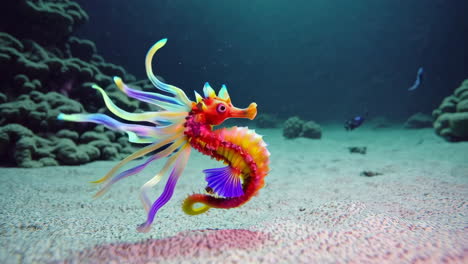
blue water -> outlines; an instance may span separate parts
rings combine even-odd
[[[466,1],[420,0],[405,1],[387,0],[378,1],[368,0],[351,1],[347,0],[305,0],[283,1],[276,0],[200,1],[171,0],[157,1],[87,1],[78,1],[90,16],[90,22],[79,29],[77,35],[94,40],[100,52],[106,59],[122,66],[140,78],[144,78],[143,60],[147,49],[156,41],[167,36],[168,44],[157,56],[156,72],[169,82],[182,88],[191,95],[194,89],[200,91],[205,81],[209,81],[215,88],[226,82],[232,96],[239,105],[246,105],[252,101],[258,102],[260,112],[273,113],[285,117],[295,115],[318,121],[343,120],[367,110],[371,117],[384,116],[391,119],[404,120],[415,112],[429,113],[466,78],[468,67],[467,39],[468,23],[465,16],[468,5]],[[414,83],[418,67],[425,67],[424,83],[414,92],[406,91]]]

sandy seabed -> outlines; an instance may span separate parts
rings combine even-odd
[[[342,127],[325,126],[322,140],[302,139],[284,140],[279,129],[259,129],[271,151],[271,171],[260,194],[242,207],[229,210],[212,209],[208,213],[197,216],[186,216],[179,206],[188,194],[201,191],[204,187],[203,169],[221,166],[209,158],[193,152],[188,165],[179,182],[172,199],[157,215],[151,231],[145,234],[136,232],[136,227],[147,219],[138,197],[139,189],[163,164],[159,161],[141,173],[119,182],[103,198],[95,199],[91,198],[97,188],[88,182],[101,178],[116,162],[96,162],[82,166],[51,167],[36,169],[0,168],[0,263],[442,263],[468,263],[468,143],[448,143],[434,134],[432,129],[410,130],[395,128],[372,130],[364,127],[352,132],[343,131]],[[367,155],[352,154],[347,150],[351,146],[367,146]],[[367,177],[359,175],[366,170],[381,172],[381,176]],[[165,179],[155,188],[154,197],[159,195],[165,183]]]

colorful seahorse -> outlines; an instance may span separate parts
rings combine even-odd
[[[100,92],[108,109],[118,117],[131,121],[152,123],[154,125],[132,124],[123,123],[103,114],[60,114],[57,119],[78,122],[91,122],[104,125],[108,128],[126,132],[130,142],[148,144],[148,145],[127,157],[114,166],[104,177],[94,182],[103,184],[102,188],[96,193],[96,197],[101,196],[115,183],[124,178],[142,171],[147,165],[156,160],[168,157],[165,165],[155,176],[141,187],[140,198],[147,213],[147,220],[136,229],[141,232],[148,232],[158,210],[168,202],[173,194],[175,186],[187,163],[192,147],[202,153],[225,163],[226,167],[203,170],[206,176],[207,185],[205,194],[192,194],[183,201],[182,209],[189,215],[201,214],[212,208],[222,208],[226,209],[238,207],[250,200],[264,185],[264,178],[269,172],[269,153],[262,138],[253,131],[243,127],[224,128],[213,130],[214,126],[218,125],[228,118],[243,118],[254,119],[257,112],[255,103],[251,103],[247,109],[240,109],[233,106],[225,85],[223,85],[218,94],[206,83],[203,89],[204,97],[195,92],[196,102],[190,101],[181,89],[161,82],[152,72],[152,60],[155,52],[166,44],[167,39],[162,39],[150,48],[147,54],[145,64],[148,77],[155,87],[170,94],[171,96],[131,89],[119,77],[114,77],[114,81],[118,88],[128,96],[158,106],[162,111],[131,113],[119,108],[112,102],[103,89],[96,85],[91,86]],[[148,190],[157,184],[170,168],[172,169],[162,194],[153,204],[148,197]],[[137,166],[114,175],[121,168],[128,162],[151,153],[149,159]]]

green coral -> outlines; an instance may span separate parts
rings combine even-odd
[[[76,37],[70,37],[68,42],[66,45],[67,51],[70,57],[75,57],[80,59],[84,61],[89,61],[92,59],[93,55],[97,53],[97,50],[95,45],[92,41],[83,39],[80,39]]]
[[[80,145],[76,145],[72,140],[68,139],[61,139],[56,146],[57,158],[61,164],[72,165],[76,165],[86,163],[91,161],[96,160],[100,157],[100,153],[99,149],[93,146],[88,144]]]
[[[79,135],[78,132],[66,129],[62,129],[64,130],[61,130],[57,133],[56,134],[57,137],[62,138],[66,138],[70,139],[74,141],[77,141],[79,139]]]
[[[468,141],[468,78],[454,91],[453,95],[446,97],[438,108],[433,111],[433,116],[435,120],[433,124],[435,130],[438,135],[449,141]]]
[[[109,141],[107,137],[90,141],[81,142],[76,140],[76,135],[71,130],[62,130],[57,133],[57,136],[51,135],[47,137],[42,137],[35,134],[29,129],[19,124],[9,124],[0,128],[0,146],[1,160],[12,165],[30,168],[46,166],[65,165],[76,165],[98,160],[105,160],[120,159],[129,154],[133,151],[128,142],[121,144]]]
[[[44,44],[50,45],[61,41],[66,38],[80,25],[85,23],[89,18],[85,11],[75,2],[66,0],[43,0],[39,1],[33,0],[10,0],[3,4],[0,13],[0,22],[2,25],[2,31],[17,33],[21,38],[34,39],[38,39]]]
[[[45,128],[50,129],[58,125],[56,118],[59,113],[76,113],[83,112],[83,106],[78,102],[70,99],[65,96],[55,92],[51,92],[46,94],[36,91],[31,92],[31,93],[19,96],[17,100],[6,103],[0,104],[0,113],[3,118],[2,123],[25,123],[28,128],[34,131],[39,131]]]
[[[87,88],[93,83],[112,91],[118,91],[113,84],[112,76],[119,76],[131,84],[135,79],[134,75],[128,74],[122,67],[104,61],[99,55],[95,54],[96,49],[92,41],[70,37],[65,43],[65,53],[56,48],[52,49],[46,48],[31,40],[20,41],[8,33],[0,32],[0,69],[3,73],[0,77],[0,83],[4,88],[5,94],[15,96],[35,91],[48,92],[52,90],[63,93],[72,98],[87,102],[91,107],[90,111],[94,111],[103,105],[101,99],[92,92],[84,93],[80,91]],[[126,105],[133,105],[116,93],[112,98]]]
[[[299,118],[300,117],[294,116],[296,117],[291,117],[286,120],[284,124],[283,131],[283,136],[289,139],[299,137],[302,131],[302,128],[304,121]]]
[[[309,121],[304,123],[302,128],[301,135],[303,137],[311,138],[316,139],[320,139],[322,135],[322,130],[319,124],[318,124],[313,121]]]
[[[283,137],[290,139],[300,137],[304,137],[316,139],[320,139],[322,135],[322,131],[320,125],[312,121],[305,121],[296,116],[287,119],[284,124],[283,129]]]
[[[113,83],[113,76],[118,75],[133,88],[140,89],[154,88],[148,81],[134,82],[136,78],[121,67],[107,62],[99,55],[93,42],[71,36],[72,32],[81,24],[87,21],[88,17],[78,4],[68,0],[7,0],[0,10],[0,88],[0,151],[1,161],[13,165],[24,167],[32,167],[81,164],[95,160],[121,159],[134,151],[125,134],[109,131],[93,124],[67,123],[55,119],[59,113],[73,113],[96,112],[104,106],[102,98],[96,91],[90,88],[92,84],[97,84],[105,89],[116,104],[130,111],[137,112],[148,109],[147,104],[141,105],[139,101],[128,99]]]

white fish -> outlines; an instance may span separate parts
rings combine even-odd
[[[424,68],[420,67],[417,72],[417,76],[415,81],[413,85],[408,89],[408,91],[412,91],[418,88],[422,82],[423,76],[423,69]]]

